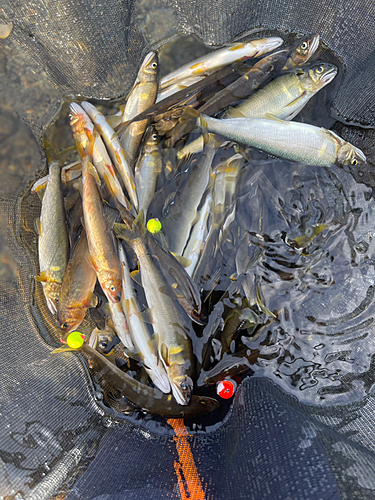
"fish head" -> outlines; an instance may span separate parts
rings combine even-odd
[[[108,325],[104,330],[100,330],[96,327],[92,332],[88,342],[90,346],[95,349],[102,354],[107,354],[112,348],[116,344],[117,336],[113,330]]]
[[[304,64],[308,61],[318,48],[319,44],[319,37],[318,33],[313,35],[309,35],[297,41],[294,46],[292,46],[290,57],[294,66],[299,66]]]
[[[85,131],[85,127],[84,110],[78,104],[74,102],[70,104],[69,109],[69,115],[70,125],[74,133],[84,133]]]
[[[62,334],[65,336],[74,330],[80,325],[84,318],[86,312],[86,308],[80,307],[75,307],[71,308],[64,308],[63,310],[59,309],[57,315],[57,322]]]
[[[151,51],[153,52],[148,53],[143,62],[138,74],[138,78],[142,83],[149,82],[156,82],[158,78],[159,72],[159,61],[157,52]]]
[[[302,85],[303,89],[309,91],[316,92],[331,82],[337,73],[337,67],[332,64],[324,62],[316,62],[308,69],[307,74],[302,80]]]
[[[57,312],[57,307],[59,299],[61,284],[56,282],[49,281],[43,284],[43,289],[47,304],[48,307],[52,314],[56,314]]]
[[[337,153],[337,163],[344,165],[351,165],[355,167],[363,166],[366,162],[366,157],[362,151],[358,148],[349,143],[345,142],[339,149]]]
[[[168,368],[168,373],[169,379],[171,386],[173,395],[177,403],[181,405],[188,405],[190,400],[193,388],[193,382],[191,378],[187,375],[181,372],[181,365],[173,365]]]
[[[121,297],[122,286],[122,282],[121,278],[118,278],[111,273],[106,271],[102,272],[99,272],[98,277],[100,284],[108,299],[110,301],[114,303],[118,303],[120,301]]]
[[[156,127],[149,127],[145,135],[144,144],[144,148],[145,152],[149,153],[153,153],[153,152],[158,150],[159,136],[155,128]]]

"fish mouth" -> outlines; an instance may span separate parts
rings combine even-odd
[[[282,46],[283,40],[279,37],[269,37],[266,42],[264,42],[263,46],[263,50],[271,50],[280,46],[281,44]]]
[[[314,34],[312,38],[312,40],[309,51],[309,55],[312,55],[317,49],[318,48],[320,39],[319,34]]]
[[[337,73],[337,69],[336,67],[332,67],[321,77],[321,81],[325,84],[327,84],[331,82],[336,75]]]
[[[84,112],[82,108],[78,103],[72,102],[69,106],[70,111],[73,115],[77,115],[82,113]]]
[[[146,56],[142,64],[142,66],[145,66],[149,64],[154,57],[155,59],[156,53],[155,51],[150,51]]]
[[[48,297],[49,298],[46,298],[47,305],[51,313],[54,315],[57,313],[57,308],[54,300]]]

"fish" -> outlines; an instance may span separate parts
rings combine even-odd
[[[225,113],[223,117],[225,119],[238,117],[247,118],[266,118],[270,115],[285,120],[292,120],[315,94],[325,86],[329,84],[337,74],[337,67],[329,63],[317,62],[306,69],[298,68],[273,80],[268,84],[257,92],[253,94],[241,104],[233,108],[229,108]]]
[[[139,211],[143,210],[146,218],[148,208],[155,193],[157,179],[162,170],[162,161],[159,149],[158,135],[153,127],[150,127],[146,133],[142,150],[136,163],[135,172],[136,189],[139,202]]]
[[[64,346],[51,352],[55,353],[73,351],[81,353],[89,362],[91,368],[95,370],[96,374],[96,379],[99,386],[105,385],[121,395],[129,402],[133,403],[133,412],[138,409],[148,413],[170,418],[187,418],[212,412],[220,407],[219,403],[216,399],[200,396],[193,395],[188,406],[182,406],[175,402],[171,394],[164,394],[159,389],[150,387],[139,382],[125,372],[119,369],[104,356],[91,347],[86,342],[78,349],[74,349]],[[114,405],[115,409],[119,407],[119,405]]]
[[[192,262],[185,270],[190,276],[192,276],[197,265],[206,236],[208,232],[208,218],[211,212],[212,200],[212,189],[213,185],[211,184],[202,199],[203,203],[201,207],[198,207],[199,218],[192,228],[191,232],[182,256]]]
[[[144,224],[144,215],[142,210],[135,220],[130,231],[124,224],[114,224],[115,234],[129,243],[138,257],[141,275],[141,281],[150,311],[153,326],[158,345],[158,354],[166,369],[175,400],[182,405],[188,405],[190,400],[193,387],[192,377],[194,368],[191,338],[192,332],[190,321],[177,301],[168,293],[163,292],[167,287],[166,281],[157,263],[149,252],[145,243],[146,230]]]
[[[120,302],[112,302],[109,298],[108,305],[109,315],[111,319],[111,323],[117,335],[125,347],[131,352],[135,349],[132,337],[130,331],[128,322],[123,310],[122,306]]]
[[[218,134],[237,142],[260,149],[272,155],[313,166],[329,167],[333,164],[359,166],[366,164],[366,158],[363,152],[331,131],[326,129],[303,123],[278,120],[273,120],[254,118],[241,118],[220,120],[203,115],[203,119],[209,132]]]
[[[175,254],[182,255],[193,224],[197,217],[197,209],[204,193],[210,181],[212,169],[212,163],[217,150],[220,144],[213,135],[209,135],[207,139],[207,145],[203,152],[203,157],[198,161],[191,164],[189,176],[183,185],[177,191],[174,198],[161,222],[162,222],[163,229],[170,251]]]
[[[120,264],[117,256],[112,234],[109,230],[103,214],[103,207],[99,192],[97,185],[97,172],[86,155],[82,162],[83,187],[82,198],[84,221],[87,237],[91,259],[94,267],[97,273],[98,280],[109,301],[114,302],[119,302],[121,297],[122,278]]]
[[[312,56],[316,51],[319,45],[320,38],[318,34],[314,34],[312,35],[308,35],[298,40],[291,46],[290,50],[290,54],[283,69],[285,70],[292,69],[307,63]]]
[[[244,159],[240,154],[236,154],[215,167],[214,174],[213,201],[211,210],[212,222],[211,226],[205,240],[204,250],[201,255],[192,276],[195,283],[201,288],[205,282],[209,282],[215,279],[216,273],[220,271],[222,262],[222,255],[220,251],[220,244],[223,239],[224,232],[224,226],[228,218],[232,219],[232,217],[235,212],[235,192],[238,175],[244,163]]]
[[[160,89],[157,95],[156,103],[169,97],[184,89],[186,89],[197,83],[201,82],[205,77],[204,75],[198,76],[192,77],[187,77],[186,80],[182,80],[175,84],[169,86],[164,89]]]
[[[35,279],[42,284],[44,294],[48,308],[52,314],[56,314],[60,291],[68,261],[69,249],[69,241],[66,223],[64,204],[61,186],[61,164],[57,162],[52,162],[49,166],[49,174],[43,198],[40,218],[37,223],[38,229],[38,254],[40,274]]]
[[[94,133],[94,127],[90,119],[84,110],[76,103],[71,103],[69,107],[70,111],[70,123],[78,152],[82,159],[87,155],[91,157],[100,177],[105,183],[113,197],[126,208],[130,208],[130,204],[125,197],[120,183],[118,179],[114,168],[102,140],[99,135]]]
[[[287,51],[280,51],[266,56],[256,63],[243,75],[232,83],[216,94],[202,106],[198,108],[200,113],[212,115],[224,109],[235,101],[239,101],[248,97],[252,94],[267,80],[273,75],[281,70],[287,59]]]
[[[126,189],[131,202],[136,211],[138,211],[138,201],[135,186],[135,181],[133,172],[125,157],[125,155],[119,140],[115,135],[113,128],[109,124],[103,114],[99,112],[95,106],[88,102],[85,101],[80,104],[94,123],[97,130],[98,130],[106,145],[113,162],[117,170],[120,175]]]
[[[85,231],[83,230],[67,266],[62,283],[60,292],[59,301],[57,305],[57,322],[63,335],[65,335],[78,328],[85,316],[87,308],[96,307],[98,300],[94,292],[96,281],[96,273],[91,261],[87,239]]]
[[[141,311],[132,282],[131,274],[124,249],[119,241],[118,248],[119,256],[122,270],[123,290],[121,301],[122,307],[127,319],[130,333],[135,349],[139,352],[142,363],[154,384],[164,393],[170,393],[170,385],[168,376],[162,363],[157,354],[157,346],[156,341],[149,329],[149,325],[142,319]]]
[[[234,43],[205,55],[189,63],[182,66],[176,70],[163,77],[160,81],[159,89],[162,90],[188,78],[204,75],[208,75],[214,71],[232,63],[236,61],[245,60],[254,57],[259,57],[268,52],[280,46],[284,41],[278,37],[272,37],[253,40],[246,42],[238,42]]]
[[[167,244],[161,245],[163,239],[159,237],[157,242],[154,236],[159,236],[162,232],[153,235],[147,231],[145,235],[147,249],[152,257],[160,263],[160,268],[168,285],[163,290],[164,293],[169,294],[172,298],[177,299],[181,306],[195,323],[202,324],[200,316],[201,310],[201,298],[198,288],[179,261],[184,259],[170,253],[167,249]],[[132,228],[135,218],[127,211],[122,209],[122,207],[118,207],[121,211],[122,218],[128,228]],[[132,271],[132,278],[142,286],[141,280],[138,275],[138,272]]]
[[[137,78],[132,89],[129,94],[127,100],[121,119],[122,122],[126,122],[147,109],[154,104],[157,96],[159,73],[159,62],[157,53],[152,50],[145,58],[138,73]],[[119,137],[121,144],[125,151],[130,164],[133,165],[135,161],[137,151],[148,122],[147,118],[144,120],[134,122],[127,127],[124,132],[120,132]]]

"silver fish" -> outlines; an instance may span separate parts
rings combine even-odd
[[[243,118],[220,120],[202,115],[209,132],[218,134],[251,147],[255,147],[273,155],[313,166],[319,166],[328,167],[335,163],[342,165],[350,164],[354,166],[362,165],[367,161],[363,152],[331,131],[308,124],[278,120],[270,120],[254,118]]]
[[[118,246],[120,260],[122,268],[123,286],[123,291],[121,301],[122,307],[128,321],[129,329],[134,346],[139,353],[144,367],[154,383],[162,392],[166,393],[170,392],[170,385],[168,377],[164,367],[157,355],[157,348],[156,339],[152,336],[147,324],[143,321],[139,304],[134,290],[127,260],[122,244],[120,242]]]
[[[69,246],[68,234],[65,219],[65,214],[63,197],[61,187],[61,165],[57,163],[51,163],[46,187],[43,198],[41,213],[38,230],[39,235],[38,242],[38,251],[40,274],[35,279],[42,283],[44,293],[48,307],[52,314],[56,314],[60,290],[68,260]]]
[[[252,57],[258,57],[280,46],[283,42],[282,38],[276,37],[265,38],[254,40],[247,42],[239,42],[231,44],[228,46],[212,52],[181,67],[162,78],[160,82],[160,89],[164,89],[187,78],[210,74],[212,72],[220,68],[240,60],[245,60]]]

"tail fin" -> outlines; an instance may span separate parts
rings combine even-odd
[[[123,239],[131,245],[136,240],[142,238],[146,235],[147,231],[145,226],[145,222],[144,213],[142,209],[135,220],[134,220],[131,228],[127,225],[118,223],[114,224],[113,228],[118,238]]]

